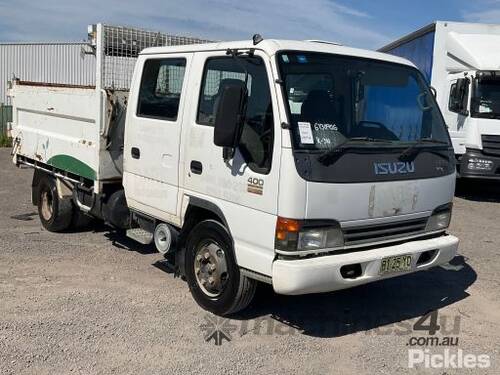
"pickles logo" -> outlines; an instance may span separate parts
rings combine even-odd
[[[419,368],[418,367],[439,369],[446,368],[464,368],[468,369],[479,368],[489,368],[491,364],[490,356],[486,354],[482,354],[464,353],[463,349],[453,350],[448,348],[439,353],[433,353],[428,349],[410,349],[408,352],[408,367],[411,368]]]
[[[408,350],[408,368],[454,369],[460,369],[489,368],[491,365],[491,359],[489,355],[484,353],[475,354],[466,352],[459,347],[460,320],[460,316],[455,317],[451,331],[447,326],[445,316],[441,316],[438,321],[438,310],[427,313],[416,321],[413,327],[415,333],[420,331],[428,333],[426,335],[414,336],[410,337],[406,345],[410,347]]]
[[[374,164],[374,170],[376,175],[410,174],[415,172],[415,167],[414,162],[378,162]]]

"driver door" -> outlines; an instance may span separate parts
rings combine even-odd
[[[274,134],[277,118],[274,113],[276,108],[275,97],[271,92],[272,83],[269,72],[269,61],[257,51],[253,57],[231,57],[220,51],[196,53],[194,64],[201,69],[196,69],[198,76],[192,78],[199,83],[198,105],[191,114],[189,131],[187,135],[189,144],[186,148],[184,178],[186,189],[208,198],[223,201],[245,216],[249,214],[245,207],[272,214],[277,213],[278,171],[278,158],[273,155],[275,150],[279,150],[279,143]],[[227,162],[223,161],[223,149],[214,144],[214,126],[215,114],[224,85],[246,80],[244,68],[248,70],[247,86],[249,95],[247,109],[240,143],[233,158]]]

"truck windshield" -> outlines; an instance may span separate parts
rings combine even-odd
[[[471,101],[471,116],[479,118],[500,118],[500,77],[494,75],[486,78],[477,78],[474,80],[474,84]]]
[[[417,143],[426,147],[437,147],[449,144],[449,138],[443,120],[436,103],[422,76],[416,69],[402,65],[367,59],[329,54],[291,51],[285,51],[278,55],[279,68],[289,110],[294,146],[299,149],[324,152],[345,145],[367,148],[393,147],[406,147]],[[437,142],[418,142],[423,139]]]

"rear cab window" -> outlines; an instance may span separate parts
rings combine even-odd
[[[154,58],[145,61],[142,75],[137,107],[137,116],[174,121],[176,121],[178,113],[185,72],[186,63],[186,59],[182,58]]]

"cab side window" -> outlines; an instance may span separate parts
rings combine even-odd
[[[237,60],[232,57],[220,57],[208,59],[205,66],[200,94],[197,117],[197,123],[201,125],[213,126],[218,105],[222,93],[226,85],[245,82],[245,68],[248,72],[247,87],[249,96],[243,126],[239,149],[251,169],[256,172],[266,174],[270,171],[272,157],[273,137],[273,113],[268,79],[264,62],[260,57],[241,57]]]
[[[152,59],[145,61],[139,94],[137,110],[137,115],[141,117],[146,117],[174,121],[177,119],[179,105],[185,70],[186,60],[179,58],[174,59]]]

